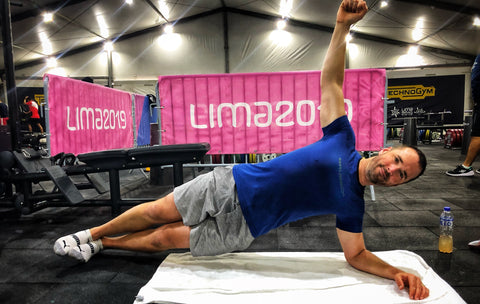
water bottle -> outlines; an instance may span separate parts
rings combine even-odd
[[[443,253],[452,253],[453,249],[453,219],[454,221],[453,215],[450,210],[450,207],[444,207],[443,211],[440,217],[440,228],[439,247],[439,251]]]

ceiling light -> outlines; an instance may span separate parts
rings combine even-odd
[[[104,44],[104,50],[108,52],[112,52],[113,50],[113,42],[109,41],[106,41]]]
[[[47,34],[44,32],[40,32],[39,35],[40,41],[42,42],[49,41]]]
[[[347,34],[347,37],[346,35],[345,39],[348,44],[353,38],[351,34]]]
[[[349,58],[354,59],[356,59],[358,56],[360,52],[358,46],[356,44],[350,43],[349,43],[347,47],[348,48],[348,52]]]
[[[279,12],[282,17],[282,18],[289,17],[293,6],[293,0],[281,0],[280,3],[280,10]]]
[[[182,42],[182,39],[180,35],[175,33],[166,33],[161,35],[158,39],[158,43],[162,49],[166,50],[167,51],[173,51],[177,49],[178,49]]]
[[[279,46],[288,46],[290,43],[292,39],[292,35],[288,32],[283,30],[275,30],[271,32],[269,36],[270,40],[275,44]]]
[[[46,61],[47,63],[47,67],[49,68],[53,68],[57,67],[57,61],[55,57],[48,57]]]
[[[104,15],[97,15],[96,17],[98,24],[99,25],[101,34],[103,38],[105,38],[109,36],[109,32],[107,24],[103,16]]]
[[[419,18],[416,23],[415,27],[412,31],[412,37],[415,41],[419,40],[423,37],[423,33],[424,23],[423,18]]]
[[[286,27],[286,20],[284,19],[282,19],[278,21],[276,25],[277,27],[277,29],[282,30]]]
[[[475,26],[479,26],[480,28],[480,19],[477,15],[474,19],[473,25]]]
[[[416,23],[415,28],[417,28],[422,29],[424,26],[424,22],[423,18],[419,18]]]
[[[423,57],[418,54],[419,47],[415,45],[416,46],[411,46],[408,50],[407,54],[403,55],[399,57],[396,63],[396,67],[413,67],[420,66],[425,64]]]
[[[422,37],[422,33],[423,33],[421,29],[418,29],[416,28],[412,30],[412,38],[416,41],[420,40]]]
[[[418,46],[410,46],[408,52],[409,55],[417,55],[418,53]]]
[[[172,34],[173,32],[173,25],[169,24],[167,24],[166,26],[165,24],[164,31],[164,32],[168,34]]]
[[[50,68],[48,71],[49,74],[56,75],[60,76],[67,77],[67,73],[64,68],[58,67],[54,67],[56,68]]]
[[[132,5],[133,4],[133,0],[125,0],[125,3],[129,5]]]
[[[165,1],[166,0],[159,0],[159,9],[161,14],[167,19],[169,19],[170,15],[170,11]]]
[[[45,32],[41,32],[40,31],[39,36],[43,51],[44,54],[48,55],[52,54],[53,50],[52,45],[46,33]]]
[[[45,12],[43,15],[43,20],[45,23],[52,22],[53,20],[53,13]]]
[[[388,1],[381,1],[380,7],[383,8],[387,6],[388,6]]]

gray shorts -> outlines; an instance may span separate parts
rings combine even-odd
[[[254,239],[245,220],[239,203],[236,189],[231,167],[217,167],[211,172],[201,175],[194,179],[174,189],[174,201],[177,208],[181,215],[184,224],[191,227],[190,238],[190,250],[193,256],[208,256],[246,249]]]

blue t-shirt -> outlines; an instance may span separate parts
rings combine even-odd
[[[358,166],[361,156],[355,149],[355,135],[346,116],[342,116],[323,129],[324,137],[319,141],[266,162],[255,164],[241,164],[233,167],[233,172],[241,208],[247,223],[253,236],[257,237],[289,222],[312,216],[324,214],[336,214],[336,226],[340,229],[351,232],[361,232],[362,228],[364,209],[364,187],[358,181]]]

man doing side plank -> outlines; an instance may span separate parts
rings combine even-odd
[[[218,168],[174,189],[173,193],[155,201],[137,205],[103,225],[62,237],[55,242],[54,249],[57,254],[70,256],[85,262],[102,249],[112,248],[139,251],[154,252],[177,248],[189,248],[193,256],[214,255],[246,249],[255,238],[289,222],[320,214],[336,214],[337,234],[347,261],[357,269],[394,280],[401,290],[408,286],[410,298],[419,300],[428,297],[429,290],[416,275],[405,272],[386,263],[365,248],[362,227],[364,211],[364,187],[368,185],[394,186],[411,181],[421,175],[425,169],[426,161],[424,154],[414,147],[406,146],[384,149],[375,157],[363,159],[355,149],[355,135],[345,114],[343,93],[344,67],[346,45],[345,38],[353,24],[362,19],[368,9],[364,0],[343,0],[338,10],[335,29],[325,58],[321,76],[321,99],[322,109],[320,115],[324,136],[317,142],[264,163],[239,165]]]

